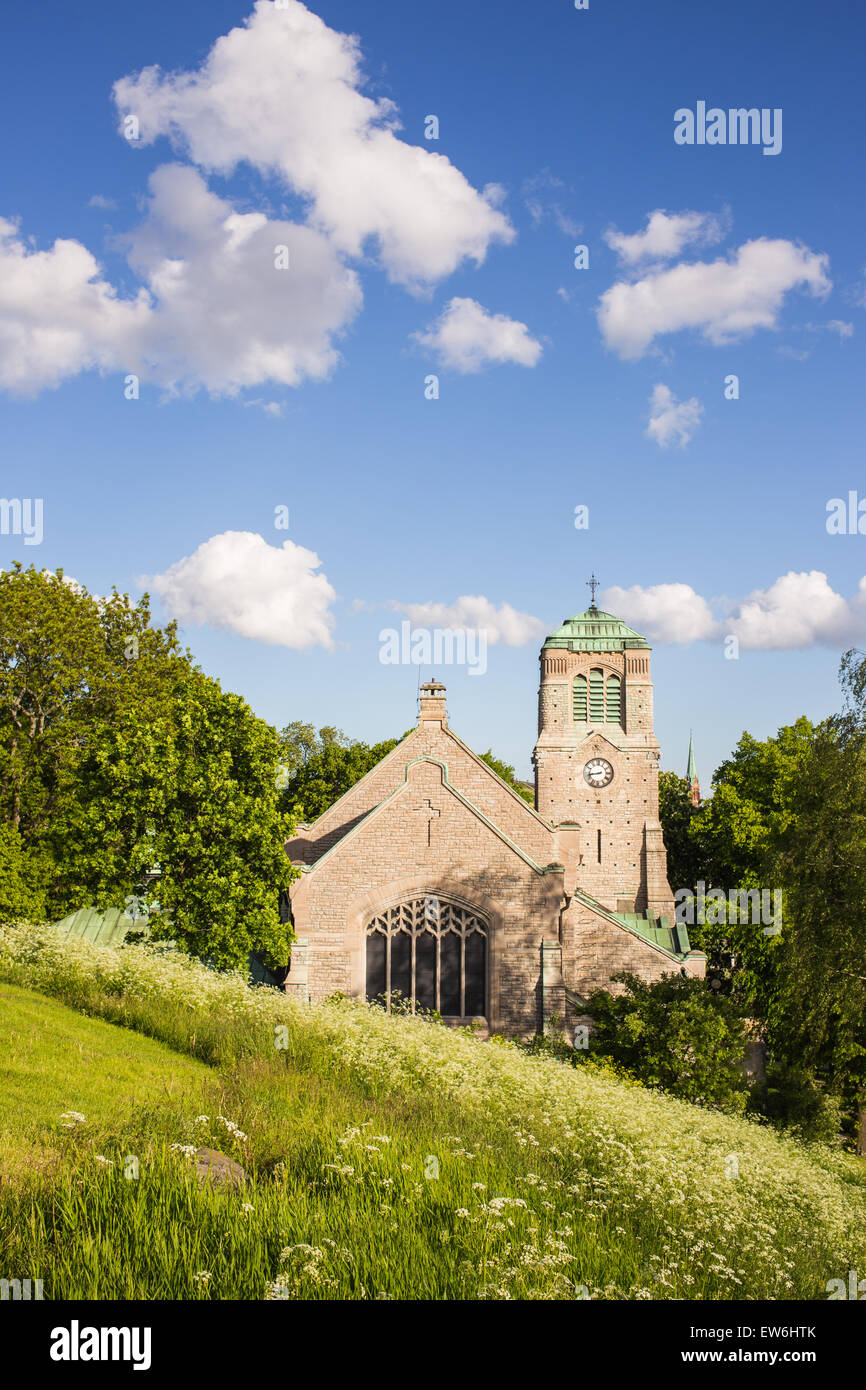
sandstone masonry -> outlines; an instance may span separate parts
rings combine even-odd
[[[573,1021],[592,989],[611,986],[611,975],[626,969],[649,981],[673,971],[704,975],[705,957],[690,948],[684,927],[676,925],[658,811],[658,744],[654,736],[649,648],[644,638],[595,606],[564,623],[541,647],[535,810],[470,750],[448,726],[444,687],[433,681],[422,688],[417,728],[310,827],[301,827],[286,849],[303,874],[292,886],[291,909],[298,939],[285,988],[308,998],[322,998],[337,991],[356,997],[399,991],[459,1022],[477,1016],[490,1031],[526,1035],[543,1029],[552,1015]]]

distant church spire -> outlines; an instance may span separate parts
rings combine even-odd
[[[690,736],[687,771],[686,777],[690,785],[691,799],[693,805],[697,807],[701,802],[701,794],[695,759],[692,733],[690,732]]]

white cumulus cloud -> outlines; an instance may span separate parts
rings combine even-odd
[[[792,572],[778,578],[768,589],[756,590],[740,603],[735,615],[727,625],[727,630],[737,636],[743,648],[774,649],[803,648],[818,644],[834,646],[857,640],[863,633],[863,580],[860,593],[850,602],[831,588],[825,573],[818,571]]]
[[[454,271],[466,258],[481,263],[492,241],[510,242],[515,231],[497,205],[499,189],[479,193],[446,156],[399,139],[397,110],[391,100],[364,95],[359,39],[334,30],[297,0],[276,7],[271,0],[258,0],[243,24],[218,39],[199,68],[168,73],[153,65],[114,84],[114,97],[121,120],[130,113],[138,119],[142,144],[167,135],[199,168],[225,175],[245,161],[267,176],[274,176],[307,202],[310,220],[345,254],[359,257],[372,239],[390,279],[413,287],[431,284]]]
[[[725,233],[727,220],[710,214],[690,211],[672,215],[663,210],[656,210],[648,215],[646,228],[634,234],[625,234],[612,227],[605,232],[604,239],[625,265],[633,265],[646,260],[659,261],[675,258],[688,244],[708,245],[720,241]]]
[[[148,286],[155,308],[142,348],[142,373],[172,389],[202,385],[215,394],[233,394],[242,388],[268,381],[290,386],[329,375],[340,358],[334,340],[345,330],[361,307],[362,296],[357,274],[343,265],[324,236],[301,224],[271,220],[261,212],[239,213],[232,203],[210,192],[198,171],[177,164],[158,168],[149,180],[150,197],[146,219],[128,239],[130,264]],[[286,247],[288,269],[277,268],[277,247]]]
[[[492,242],[511,242],[515,230],[500,207],[504,190],[491,182],[479,192],[445,156],[401,139],[394,103],[365,95],[359,40],[332,29],[297,0],[279,6],[260,0],[244,23],[218,39],[198,68],[167,73],[152,66],[114,85],[122,132],[127,115],[138,121],[139,139],[129,141],[130,151],[165,135],[189,162],[161,165],[151,176],[143,220],[129,234],[115,239],[141,283],[136,293],[123,295],[111,284],[93,254],[78,241],[60,239],[41,251],[8,219],[0,219],[0,388],[31,395],[86,370],[133,373],[172,392],[232,395],[265,382],[290,387],[329,376],[339,361],[338,342],[362,307],[361,285],[350,258],[379,263],[393,281],[423,292],[466,262],[482,263]],[[244,163],[272,182],[253,210],[210,191],[207,174],[226,175]],[[293,216],[274,217],[270,204],[292,198]],[[287,247],[288,269],[277,266],[277,249]],[[92,206],[107,207],[110,200],[94,194]]]
[[[416,341],[434,353],[442,365],[464,373],[476,372],[491,364],[510,363],[531,367],[536,365],[542,353],[542,344],[532,337],[526,325],[501,314],[492,314],[472,298],[455,297],[451,299],[437,320],[424,331],[413,335]]]
[[[321,569],[319,557],[312,551],[287,540],[280,546],[269,545],[260,534],[227,530],[201,544],[192,555],[183,558],[149,581],[171,617],[181,622],[209,626],[264,643],[298,649],[319,645],[331,649],[333,621],[330,606],[337,595]]]
[[[667,643],[688,643],[709,638],[718,634],[719,626],[708,603],[690,585],[683,583],[667,583],[648,587],[637,585],[626,588],[614,586],[605,590],[601,600],[604,609],[620,617],[649,640]]]
[[[392,601],[388,607],[405,614],[417,627],[434,628],[469,629],[475,631],[485,631],[488,645],[502,644],[510,646],[521,646],[546,636],[548,629],[544,622],[505,603],[497,607],[487,597],[463,595],[450,604],[431,601],[419,604],[410,604]]]
[[[605,590],[603,605],[655,642],[682,643],[736,636],[742,650],[784,650],[826,646],[839,649],[866,640],[866,575],[860,580],[857,593],[849,598],[835,592],[823,571],[790,572],[765,588],[755,590],[742,599],[709,602],[685,582]]]
[[[133,357],[152,316],[151,298],[143,288],[134,299],[123,300],[102,276],[99,265],[89,251],[76,240],[57,239],[50,250],[37,251],[19,235],[15,222],[0,218],[0,387],[17,393],[32,394],[44,387],[55,387],[67,377],[88,368],[115,369],[128,358],[130,344]]]
[[[89,368],[136,374],[171,391],[205,388],[216,395],[233,395],[245,387],[268,381],[288,386],[329,376],[340,358],[334,340],[350,325],[363,300],[356,273],[342,264],[325,237],[304,225],[269,220],[263,213],[238,213],[233,204],[209,191],[200,173],[188,167],[166,164],[150,175],[146,217],[125,242],[129,262],[144,285],[133,300],[119,298],[89,251],[76,241],[56,241],[51,251],[39,252],[25,245],[10,222],[0,222],[0,385],[29,395]],[[275,249],[286,246],[290,268],[277,270]]]
[[[759,329],[776,328],[786,294],[799,287],[818,297],[824,297],[832,287],[827,274],[828,258],[786,240],[761,238],[744,244],[729,258],[720,258],[712,262],[691,262],[652,272],[635,282],[618,281],[601,295],[597,315],[604,342],[624,359],[635,360],[643,356],[658,336],[690,329],[699,331],[706,340],[718,346],[749,336]]]
[[[647,436],[655,440],[661,449],[665,449],[674,444],[681,448],[689,442],[699,425],[704,409],[696,397],[680,402],[668,386],[657,383],[650,398],[650,416],[646,432]]]

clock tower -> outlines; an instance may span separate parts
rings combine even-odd
[[[615,913],[665,915],[673,922],[673,895],[667,879],[666,856],[658,814],[658,768],[660,748],[653,729],[653,695],[648,641],[619,618],[597,607],[594,600],[587,610],[567,620],[545,640],[540,653],[539,732],[533,756],[537,811],[563,832],[561,838],[573,846],[577,888]]]

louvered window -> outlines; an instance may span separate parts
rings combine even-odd
[[[576,722],[587,722],[587,681],[585,676],[577,675],[574,680],[573,695],[573,717]]]
[[[606,723],[621,723],[621,681],[619,675],[609,675],[607,680],[606,693]]]
[[[604,674],[601,669],[592,669],[589,675],[589,709],[591,723],[605,723]]]

